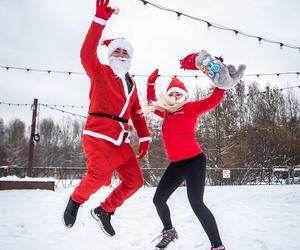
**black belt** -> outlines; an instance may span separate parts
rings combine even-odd
[[[128,123],[128,120],[117,116],[107,114],[103,113],[89,113],[89,115],[101,117],[104,117],[112,119],[120,122],[127,123]]]

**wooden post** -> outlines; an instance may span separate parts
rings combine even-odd
[[[34,145],[34,139],[36,126],[37,108],[38,103],[38,99],[35,98],[32,107],[33,114],[32,117],[31,131],[29,143],[29,149],[28,162],[27,175],[28,177],[32,177],[32,167],[33,163]]]

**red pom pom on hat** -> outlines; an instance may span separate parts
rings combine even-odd
[[[101,40],[101,45],[107,46],[108,47],[111,42],[112,41],[115,39],[107,39],[102,41]]]

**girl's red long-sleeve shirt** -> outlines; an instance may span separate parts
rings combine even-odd
[[[217,88],[215,88],[210,96],[202,100],[195,101],[186,103],[179,111],[173,113],[169,113],[156,110],[154,113],[163,118],[162,131],[162,136],[165,150],[169,161],[174,162],[194,157],[195,156],[202,152],[201,146],[198,142],[196,135],[196,130],[197,118],[202,114],[214,108],[219,105],[224,95],[224,90]],[[148,85],[147,90],[147,98],[148,102],[155,101],[157,100],[155,93],[155,87],[151,85]]]

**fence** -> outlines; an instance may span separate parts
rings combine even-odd
[[[297,165],[296,167],[289,167],[284,171],[282,170],[279,172],[276,167],[268,168],[237,168],[227,169],[207,168],[206,175],[206,184],[211,186],[216,185],[261,185],[265,184],[269,185],[276,184],[300,184],[300,169]],[[47,178],[51,177],[56,179],[56,186],[68,187],[76,185],[86,172],[86,168],[67,167],[69,168],[41,167],[34,167],[32,170],[32,177]],[[145,186],[156,186],[160,179],[165,169],[163,168],[143,168],[142,170],[145,181]],[[27,168],[16,166],[6,166],[4,167],[0,167],[0,177],[9,176],[16,176],[22,178],[26,176]],[[118,176],[115,173],[112,178],[111,185],[119,182]]]

